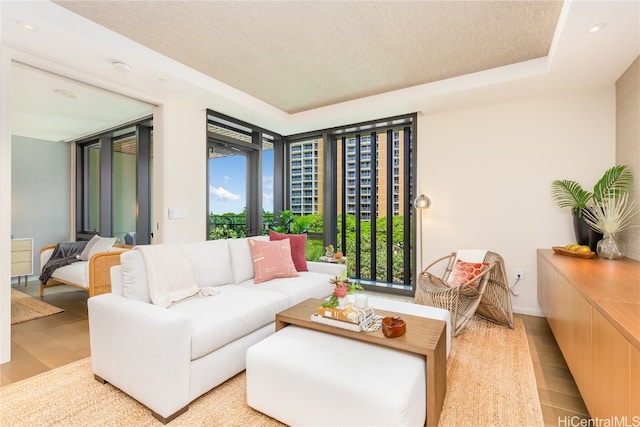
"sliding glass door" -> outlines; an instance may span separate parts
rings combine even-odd
[[[109,131],[97,136],[77,142],[77,158],[76,189],[77,219],[76,238],[81,239],[88,239],[97,234],[102,236],[117,237],[119,243],[138,244],[151,243],[151,179],[152,147],[152,119],[147,120]]]

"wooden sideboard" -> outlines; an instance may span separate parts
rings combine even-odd
[[[545,315],[592,418],[625,420],[630,426],[634,422],[640,422],[640,262],[629,259],[611,260],[596,258],[584,259],[554,254],[552,250],[538,249],[537,254],[537,289],[538,301]]]

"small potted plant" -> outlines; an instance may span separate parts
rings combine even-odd
[[[350,281],[346,278],[335,277],[329,281],[334,288],[329,300],[320,306],[324,308],[344,308],[348,304],[347,295],[353,293],[357,290],[363,290],[363,288],[360,284]]]
[[[585,190],[578,182],[571,180],[556,180],[551,183],[551,195],[561,208],[570,208],[573,218],[574,230],[577,242],[576,243],[580,245],[589,245],[593,251],[596,251],[597,242],[602,238],[602,234],[590,232],[592,229],[584,220],[583,213],[598,204],[602,202],[604,195],[613,194],[619,195],[629,190],[632,182],[632,175],[627,165],[617,165],[608,169],[596,184],[592,192]]]
[[[333,245],[331,244],[329,244],[329,245],[325,247],[325,256],[329,258],[333,258],[335,254]]]

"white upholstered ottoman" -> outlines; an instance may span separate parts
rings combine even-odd
[[[417,355],[326,333],[290,325],[249,348],[246,357],[247,402],[251,407],[289,425],[296,426],[320,425],[325,426],[379,426],[424,425],[426,414],[425,358]]]

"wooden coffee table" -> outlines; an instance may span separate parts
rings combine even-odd
[[[276,315],[275,325],[277,331],[289,325],[294,325],[320,331],[390,348],[401,350],[424,356],[426,365],[426,426],[437,426],[446,393],[446,322],[438,320],[375,309],[375,313],[382,316],[400,316],[407,324],[407,333],[397,338],[386,338],[380,330],[373,332],[356,332],[311,321],[311,316],[324,301],[320,299],[309,299]]]

